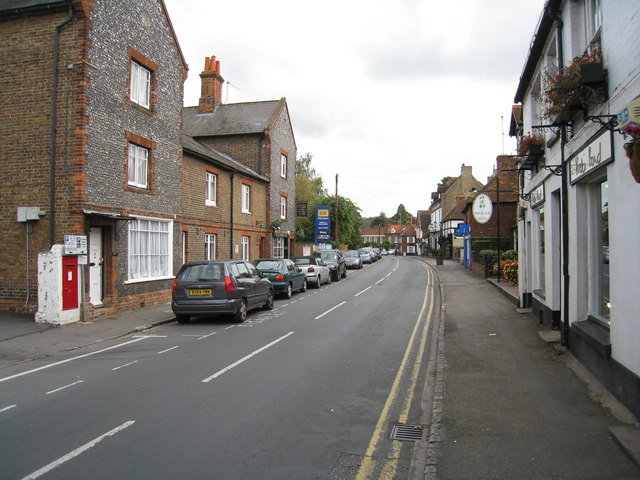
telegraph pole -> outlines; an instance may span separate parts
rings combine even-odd
[[[339,223],[338,219],[339,215],[338,188],[338,174],[336,174],[335,179],[335,236],[336,248],[340,250],[339,235]]]

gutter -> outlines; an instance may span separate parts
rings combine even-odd
[[[51,127],[50,134],[50,149],[51,153],[50,166],[50,204],[49,212],[50,218],[49,241],[51,247],[55,244],[55,180],[57,147],[56,143],[57,133],[57,107],[58,85],[59,38],[62,27],[69,23],[73,20],[73,10],[70,4],[68,17],[61,23],[55,26],[54,33],[53,60],[52,85]]]

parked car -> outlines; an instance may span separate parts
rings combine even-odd
[[[379,260],[382,258],[382,254],[380,249],[376,247],[377,248],[373,248],[372,250],[377,260]]]
[[[361,257],[363,264],[370,264],[374,262],[373,258],[373,254],[370,250],[362,248],[358,252]]]
[[[330,267],[331,274],[334,281],[338,281],[342,278],[346,278],[347,274],[345,261],[342,250],[337,249],[330,249],[326,250],[322,250],[315,255],[318,256]]]
[[[348,250],[344,252],[345,263],[348,270],[350,268],[359,269],[363,267],[362,258],[357,250]]]
[[[332,283],[332,278],[329,266],[319,257],[306,256],[292,258],[295,264],[305,272],[308,285],[312,285],[319,289],[322,283]]]
[[[274,305],[274,289],[270,282],[249,262],[237,260],[235,261],[213,261],[191,262],[187,263],[182,266],[173,282],[171,307],[179,323],[187,323],[192,315],[207,315],[230,314],[236,322],[242,322],[246,320],[248,310],[261,307],[270,311]]]
[[[272,258],[268,259],[257,259],[254,263],[259,272],[272,283],[276,294],[280,294],[287,298],[291,298],[293,292],[298,291],[305,292],[307,288],[306,274],[290,259],[285,259]]]

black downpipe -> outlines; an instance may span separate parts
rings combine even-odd
[[[565,346],[569,346],[569,292],[570,286],[569,263],[569,243],[568,220],[569,215],[568,202],[568,174],[565,162],[565,148],[567,141],[567,131],[565,125],[560,126],[561,139],[560,146],[562,173],[561,182],[562,236],[562,268],[563,276],[561,345]],[[562,37],[563,27],[563,23],[556,11],[555,16],[558,55],[559,73],[563,73],[564,68],[563,45]]]
[[[230,207],[230,253],[229,258],[233,260],[233,245],[234,223],[234,179],[235,171],[232,169],[230,177],[231,182]]]
[[[61,28],[73,20],[73,10],[71,5],[69,8],[69,16],[61,23],[55,26],[54,35],[53,60],[52,91],[51,123],[50,138],[50,149],[51,153],[50,168],[50,194],[49,217],[50,224],[49,239],[50,246],[55,245],[55,195],[56,191],[55,186],[55,180],[57,149],[56,143],[57,133],[57,106],[58,84],[59,39]]]

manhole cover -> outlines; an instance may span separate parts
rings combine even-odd
[[[426,429],[421,425],[416,425],[396,424],[393,428],[391,434],[391,440],[408,441],[418,441],[424,439]]]

